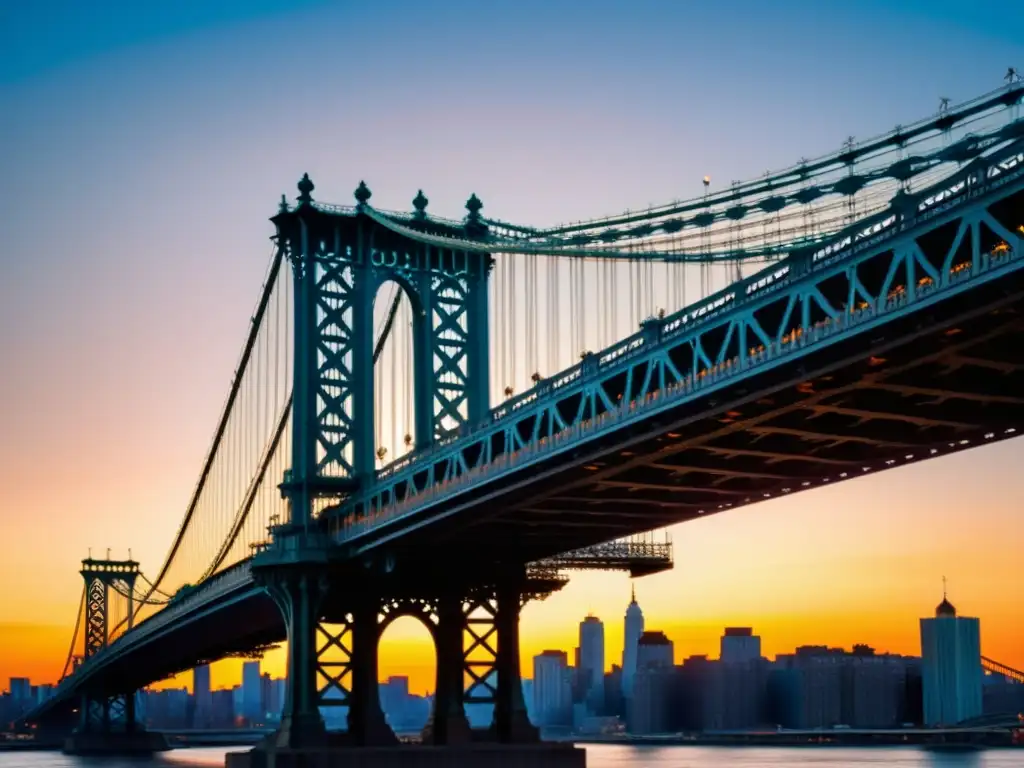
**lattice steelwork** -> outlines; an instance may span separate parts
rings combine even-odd
[[[316,627],[316,690],[319,707],[349,706],[352,687],[352,620],[350,615],[342,622],[337,624],[321,622]]]
[[[1017,142],[977,161],[955,176],[860,224],[843,248],[817,247],[683,311],[646,321],[639,332],[600,352],[585,354],[578,366],[536,383],[534,388],[493,410],[489,420],[455,445],[442,445],[384,469],[371,493],[351,497],[333,514],[337,541],[353,541],[383,524],[462,492],[465,484],[508,474],[605,431],[615,431],[648,412],[691,399],[728,378],[745,376],[786,356],[803,354],[805,348],[886,315],[896,316],[916,301],[927,301],[936,292],[959,292],[965,279],[1007,269],[1019,256],[1023,220],[997,196],[1019,184],[1024,172],[1024,144]],[[994,194],[990,208],[972,202]]]
[[[346,494],[371,479],[386,449],[376,444],[375,427],[379,410],[374,391],[374,303],[381,285],[396,282],[412,306],[414,434],[409,439],[423,449],[472,417],[480,418],[487,410],[486,278],[490,260],[485,253],[419,246],[376,225],[371,217],[335,217],[312,207],[313,183],[305,176],[300,184],[299,207],[293,211],[283,209],[275,219],[280,244],[294,270],[296,309],[295,389],[292,462],[283,487],[298,521],[312,517],[318,499]],[[356,193],[360,206],[366,207],[371,193],[362,183]],[[459,236],[471,237],[469,224]]]
[[[86,588],[86,631],[84,643],[84,657],[87,659],[99,651],[106,647],[108,631],[107,622],[107,597],[108,585],[99,579],[93,579]]]
[[[83,658],[87,660],[106,647],[112,638],[113,630],[123,622],[130,626],[135,613],[133,601],[136,580],[139,575],[139,564],[132,560],[116,561],[88,559],[82,561],[81,574],[84,580],[84,634]]]

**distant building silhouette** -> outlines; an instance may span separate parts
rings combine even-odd
[[[622,685],[622,695],[627,701],[632,698],[633,692],[634,677],[637,667],[637,650],[639,641],[644,631],[644,618],[643,613],[636,600],[635,587],[632,592],[631,601],[625,613],[624,634],[624,644],[621,679]]]
[[[204,665],[193,669],[193,690],[194,708],[192,720],[192,727],[198,729],[211,728],[212,714],[212,703],[210,669],[209,665]]]
[[[761,658],[761,638],[753,634],[752,628],[729,627],[725,630],[720,642],[720,660],[726,664],[746,664]]]
[[[579,655],[577,665],[580,689],[580,699],[590,713],[600,714],[604,707],[604,673],[605,659],[604,624],[597,618],[589,614],[579,625]]]
[[[955,608],[944,595],[943,599],[936,609],[934,618],[921,619],[922,675],[924,707],[924,722],[926,726],[952,725],[983,714],[982,693],[983,674],[980,649],[980,621],[976,618],[957,617]]]
[[[242,669],[241,704],[241,715],[248,720],[251,725],[261,724],[264,719],[265,711],[263,699],[263,683],[261,677],[260,660],[243,662]]]
[[[634,682],[634,696],[627,710],[630,730],[637,735],[667,732],[671,727],[673,690],[675,677],[673,663],[674,650],[672,642],[660,631],[645,631],[640,637],[637,648],[637,667]]]
[[[572,678],[565,651],[547,650],[533,658],[533,723],[539,727],[568,727],[572,722]]]

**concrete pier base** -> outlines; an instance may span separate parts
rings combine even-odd
[[[62,752],[69,755],[94,756],[119,756],[123,755],[138,756],[147,755],[169,750],[170,746],[163,734],[140,730],[139,731],[115,733],[76,733],[65,739]]]
[[[540,743],[524,745],[491,743],[454,746],[432,746],[402,745],[394,747],[329,747],[298,749],[269,749],[262,747],[245,752],[227,753],[226,768],[586,768],[586,751],[571,744]]]

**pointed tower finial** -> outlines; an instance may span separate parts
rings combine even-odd
[[[414,218],[418,220],[422,220],[426,218],[425,210],[429,201],[426,197],[421,188],[412,202],[415,209]]]
[[[300,193],[297,199],[301,205],[307,205],[311,203],[313,199],[311,195],[315,188],[315,186],[310,178],[308,173],[304,173],[297,186]]]
[[[360,181],[358,186],[354,193],[354,196],[360,206],[365,205],[372,196],[372,193],[364,181]]]
[[[635,584],[631,585],[631,602],[635,604],[637,601],[636,602],[635,588]]]
[[[944,575],[942,578],[943,586],[943,600],[947,600],[947,579]]]

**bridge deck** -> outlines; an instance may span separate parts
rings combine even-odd
[[[1024,417],[1024,281],[1017,275],[992,286],[985,296],[973,293],[808,355],[759,378],[754,386],[743,380],[634,427],[628,439],[620,433],[576,451],[569,460],[535,464],[501,485],[500,494],[489,488],[467,489],[456,504],[432,508],[433,523],[417,523],[416,548],[470,552],[482,541],[497,542],[528,560],[671,524],[1014,436]],[[444,513],[471,509],[471,516]]]

